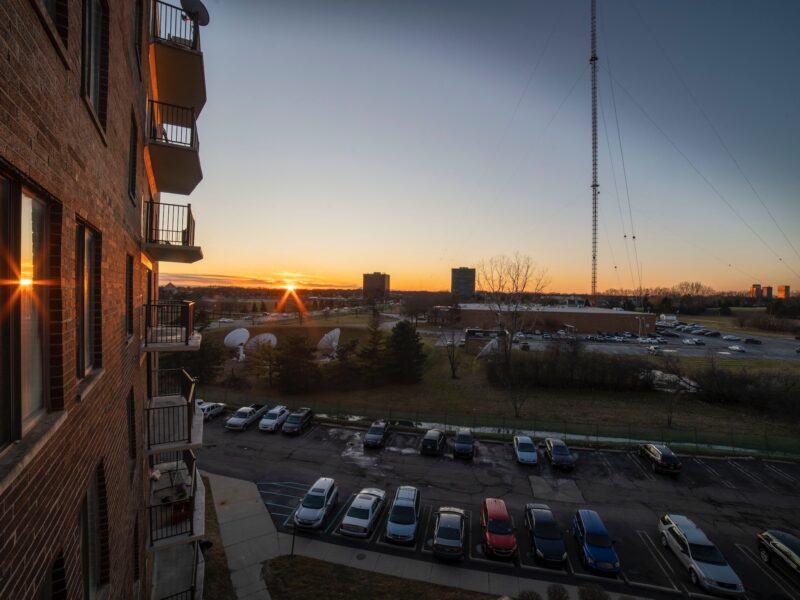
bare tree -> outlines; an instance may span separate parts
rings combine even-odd
[[[539,266],[531,257],[517,252],[513,256],[499,255],[479,263],[477,272],[479,289],[484,295],[486,304],[497,314],[498,325],[504,326],[510,333],[505,339],[504,352],[506,363],[510,364],[513,336],[521,327],[524,308],[532,296],[542,293],[550,282],[547,269]]]

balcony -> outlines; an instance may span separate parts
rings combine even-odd
[[[199,142],[196,129],[196,114],[194,110],[183,106],[150,100],[148,108],[147,147],[147,154],[158,191],[189,195],[203,178],[199,155]]]
[[[145,333],[143,343],[145,351],[156,352],[195,351],[199,349],[202,337],[199,333],[194,331],[194,302],[188,301],[180,302],[161,302],[153,304],[144,304],[143,309],[144,329]]]
[[[153,87],[155,95],[160,101],[193,108],[198,115],[206,102],[206,93],[203,56],[200,46],[200,29],[195,19],[180,8],[159,0],[153,0],[151,26],[150,63],[152,71],[155,75]]]
[[[153,373],[154,394],[145,409],[146,425],[145,449],[148,454],[154,454],[203,447],[203,415],[196,403],[196,382],[184,369],[161,369]]]
[[[171,546],[155,552],[153,562],[151,600],[201,600],[203,596],[204,572],[205,567],[204,559],[197,542]]]
[[[197,472],[195,457],[191,450],[187,450],[180,453],[163,453],[158,455],[160,461],[150,468],[151,478],[150,495],[147,509],[148,521],[148,549],[155,551],[171,546],[184,544],[201,539],[205,532],[205,490],[202,480]]]
[[[203,256],[202,249],[194,245],[195,223],[190,204],[185,206],[148,201],[145,203],[146,213],[146,229],[144,249],[154,260],[172,262],[191,263],[201,260]]]

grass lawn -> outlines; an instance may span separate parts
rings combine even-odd
[[[397,385],[343,392],[323,391],[299,395],[285,395],[261,382],[254,382],[252,390],[237,391],[218,386],[202,386],[197,395],[207,401],[225,402],[230,408],[257,401],[270,404],[281,403],[291,407],[310,406],[314,411],[451,423],[456,416],[462,425],[479,425],[514,426],[514,412],[507,393],[487,384],[483,363],[466,354],[462,354],[457,379],[452,379],[444,349],[425,343],[429,358],[423,380],[419,385]],[[584,424],[592,432],[596,426],[641,429],[666,427],[669,408],[666,394],[556,389],[541,389],[530,392],[521,411],[521,418],[530,421],[535,419],[537,428],[553,427],[556,431],[565,424]],[[778,418],[766,419],[748,410],[705,403],[689,397],[674,400],[672,424],[674,429],[752,433],[767,430],[774,434],[793,434],[798,432],[798,425]],[[763,361],[778,369],[787,363]],[[689,373],[693,364],[686,364]],[[654,369],[661,365],[656,361]]]
[[[236,600],[236,595],[230,579],[227,561],[220,533],[210,485],[208,479],[204,477],[203,480],[206,492],[205,499],[205,513],[206,517],[205,530],[205,537],[214,544],[205,554],[205,567],[204,596],[209,599],[222,600]]]
[[[776,338],[793,339],[795,335],[787,332],[766,331],[754,328],[740,327],[738,317],[748,318],[749,317],[766,316],[766,308],[746,308],[732,308],[733,316],[720,316],[717,309],[711,309],[702,315],[685,315],[680,319],[685,322],[696,323],[702,326],[728,332],[756,337],[760,336]],[[798,320],[786,319],[787,327],[795,327],[799,325]]]
[[[328,600],[495,600],[497,596],[467,591],[384,575],[299,556],[282,556],[265,563],[267,587],[273,600],[313,600],[324,597]]]

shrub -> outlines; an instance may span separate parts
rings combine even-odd
[[[547,596],[548,600],[570,600],[570,596],[568,591],[563,585],[557,584],[550,584],[547,589]]]
[[[610,595],[601,587],[595,584],[588,584],[580,587],[578,591],[580,600],[610,600]]]
[[[541,595],[537,592],[532,590],[524,590],[520,592],[516,600],[543,600]]]

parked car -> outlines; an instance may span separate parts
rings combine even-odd
[[[536,560],[547,565],[562,567],[567,559],[567,550],[561,531],[558,526],[554,516],[548,505],[542,504],[528,503],[525,507],[525,527],[528,532]]]
[[[480,523],[482,532],[484,552],[488,556],[503,559],[511,559],[517,554],[517,541],[513,521],[505,503],[502,499],[492,498],[487,498],[481,503],[480,512]]]
[[[604,573],[614,574],[620,572],[620,563],[619,558],[615,550],[610,536],[598,513],[592,510],[581,509],[575,512],[573,519],[573,533],[579,546],[581,563],[588,569]]]
[[[678,475],[682,468],[682,463],[669,447],[663,444],[645,443],[639,446],[639,455],[643,458],[650,462],[653,471],[658,473],[658,471],[674,475]]]
[[[690,338],[683,338],[682,341],[683,344],[688,345],[696,345],[696,341]]]
[[[686,516],[665,514],[657,521],[661,543],[666,548],[670,548],[689,573],[692,583],[709,592],[715,592],[727,595],[744,596],[745,591],[741,581],[722,554],[700,529]]]
[[[719,337],[721,336],[720,332],[716,331],[709,331],[704,334],[707,337]]]
[[[521,464],[534,465],[538,464],[538,453],[534,441],[528,436],[514,436],[513,441],[513,448],[517,461]]]
[[[293,522],[298,528],[317,529],[321,527],[325,519],[338,503],[338,485],[332,478],[321,477],[313,484],[303,498],[300,504],[294,513]]]
[[[410,486],[400,486],[397,490],[387,519],[385,536],[388,541],[399,543],[408,543],[413,544],[416,539],[421,507],[421,495],[417,488]]]
[[[754,338],[746,338],[743,340],[745,344],[761,345],[762,341],[758,339]]]
[[[282,427],[282,432],[286,434],[299,434],[312,423],[313,411],[309,408],[300,408],[289,415],[286,419]]]
[[[786,532],[775,530],[770,530],[757,534],[759,553],[761,560],[786,574],[797,583],[800,583],[800,539],[793,535]]]
[[[530,351],[531,347],[530,348],[530,343],[527,341],[523,341],[520,345],[520,350],[525,351]]]
[[[420,453],[424,455],[440,455],[444,452],[445,444],[445,434],[439,430],[432,429],[427,432],[423,438],[420,449]]]
[[[730,345],[732,346],[728,346],[728,349],[734,352],[743,353],[745,352],[745,349],[738,345]]]
[[[339,530],[342,534],[355,537],[369,537],[377,522],[384,505],[386,495],[385,491],[375,488],[364,488],[355,497],[340,524]]]
[[[441,507],[436,511],[432,548],[435,557],[443,559],[463,559],[465,551],[466,512],[461,509],[453,507]]]
[[[379,448],[384,446],[390,430],[389,424],[385,421],[381,421],[379,420],[372,423],[370,427],[364,436],[363,445],[366,448]]]
[[[203,417],[204,421],[209,421],[215,417],[224,414],[226,406],[224,403],[212,403],[204,402],[200,407],[201,412],[203,413]]]
[[[575,464],[575,460],[570,450],[563,440],[556,438],[545,438],[545,454],[553,468],[559,468],[567,470],[572,470]]]
[[[472,459],[475,453],[475,442],[472,433],[469,429],[463,428],[458,430],[453,443],[453,454],[454,458],[461,457]]]
[[[705,342],[702,340],[698,338],[693,338],[693,341],[695,345],[705,345]]]
[[[726,335],[722,337],[723,340],[728,341],[733,341],[737,342],[742,340],[743,339],[739,337],[734,335]]]
[[[252,424],[259,420],[268,409],[267,405],[253,404],[238,409],[226,422],[225,427],[230,430],[235,430],[244,431]]]
[[[267,412],[261,420],[259,424],[259,430],[264,431],[273,432],[277,431],[281,427],[288,417],[290,413],[287,407],[282,405],[277,405]]]

